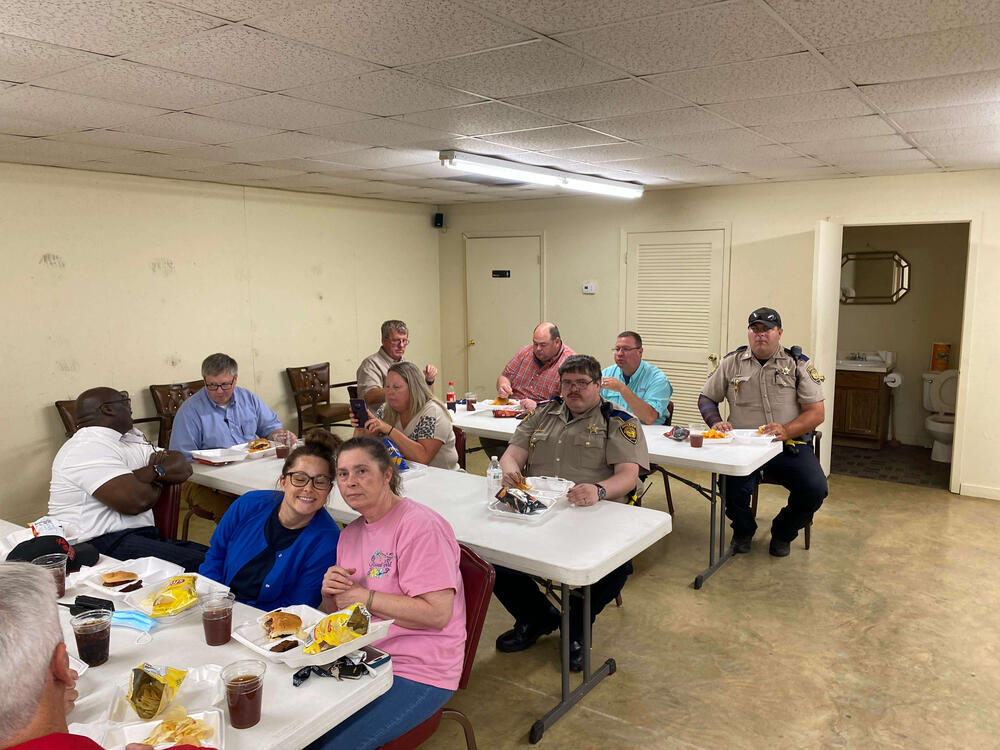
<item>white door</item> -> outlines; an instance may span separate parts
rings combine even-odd
[[[468,336],[467,361],[469,389],[482,399],[495,396],[497,378],[510,358],[522,347],[531,343],[532,332],[541,320],[541,237],[535,236],[466,238],[466,283]]]
[[[628,233],[626,244],[626,328],[642,335],[645,359],[661,368],[673,385],[674,424],[684,425],[703,422],[697,407],[698,397],[708,375],[715,367],[722,352],[723,314],[727,290],[724,281],[724,230],[711,230]]]
[[[839,320],[843,226],[835,221],[821,220],[817,223],[814,246],[812,302],[812,351],[813,361],[817,369],[826,379],[823,384],[825,400],[825,420],[819,428],[825,437],[822,441],[820,460],[826,474],[829,474],[833,432],[834,396],[834,384]]]

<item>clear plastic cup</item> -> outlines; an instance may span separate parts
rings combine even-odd
[[[240,729],[249,728],[259,723],[261,717],[263,677],[266,671],[266,663],[258,660],[241,660],[228,665],[222,670],[221,677],[226,687],[230,724],[233,728]]]
[[[207,645],[212,646],[224,645],[230,641],[232,626],[232,610],[235,596],[232,592],[223,594],[211,594],[200,598],[203,626]]]
[[[92,610],[72,617],[70,623],[75,636],[79,658],[92,668],[105,663],[109,657],[109,653],[112,612],[108,610]]]
[[[703,443],[704,439],[703,434],[705,427],[701,425],[689,425],[689,443],[692,448],[698,448],[703,447]]]
[[[466,411],[474,411],[477,400],[477,394],[472,392],[465,393]]]
[[[56,583],[57,591],[57,598],[61,598],[65,595],[66,583],[66,568],[68,557],[67,553],[53,553],[38,557],[32,560],[32,564],[48,569],[52,574]]]

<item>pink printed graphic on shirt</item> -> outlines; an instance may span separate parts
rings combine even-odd
[[[395,557],[395,553],[385,553],[378,549],[372,556],[369,562],[368,578],[381,578],[390,574],[392,568],[392,564]]]

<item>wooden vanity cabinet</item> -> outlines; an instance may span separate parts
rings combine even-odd
[[[884,381],[884,373],[843,370],[836,371],[833,431],[833,444],[880,449],[887,436],[890,392]]]

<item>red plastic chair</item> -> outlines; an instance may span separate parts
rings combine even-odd
[[[164,486],[159,499],[153,507],[154,525],[161,536],[167,539],[176,539],[180,512],[180,484]]]
[[[457,457],[458,462],[460,469],[465,470],[466,468],[466,434],[462,429],[454,425],[453,426],[453,432],[455,436]]]
[[[465,545],[459,545],[461,552],[460,568],[464,586],[466,606],[466,642],[464,663],[458,687],[463,690],[467,687],[476,651],[495,582],[495,572],[492,566]],[[443,718],[455,719],[462,725],[468,750],[477,750],[473,727],[463,712],[454,709],[442,708],[423,722],[401,736],[381,746],[380,750],[409,750],[417,747],[434,734]]]

